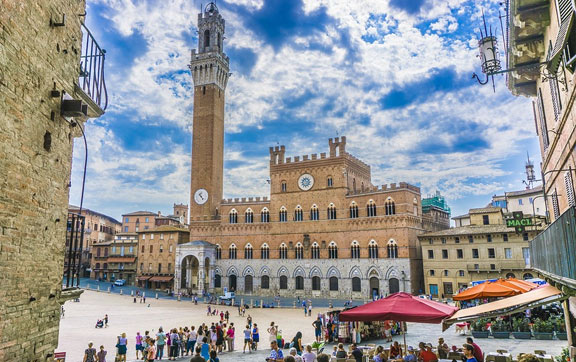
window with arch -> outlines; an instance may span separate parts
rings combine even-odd
[[[287,190],[287,185],[286,181],[282,181],[281,184],[281,192],[286,192]]]
[[[216,247],[216,259],[219,260],[222,258],[222,250],[219,244],[217,244]]]
[[[369,217],[373,217],[377,216],[377,211],[376,204],[373,200],[369,200],[369,201],[366,207],[367,209],[367,216]]]
[[[333,276],[329,278],[329,290],[332,291],[338,291],[338,278],[334,276]]]
[[[336,219],[337,214],[335,205],[334,204],[330,204],[327,209],[327,218],[330,220]]]
[[[458,272],[460,277],[464,277],[465,275],[465,271],[463,270],[459,270],[459,272]]]
[[[317,206],[318,205],[313,205],[310,211],[310,220],[316,221],[314,220],[319,220],[319,210]]]
[[[297,243],[295,249],[295,259],[303,259],[303,247],[301,243]]]
[[[283,243],[280,245],[279,252],[279,258],[282,259],[287,259],[288,251],[288,249],[285,243]]]
[[[328,247],[329,259],[337,259],[338,257],[338,249],[336,244],[333,240],[329,245]]]
[[[314,242],[311,247],[311,259],[320,259],[320,248],[317,242]]]
[[[393,200],[389,198],[385,203],[385,214],[388,215],[395,215],[396,213],[395,208],[395,204]]]
[[[249,243],[245,246],[244,251],[244,259],[253,259],[253,249],[251,244]]]
[[[328,176],[327,179],[327,187],[333,187],[333,178],[330,176]]]
[[[295,289],[298,290],[303,290],[304,288],[304,278],[301,276],[296,276],[295,279]]]
[[[294,221],[303,221],[303,213],[302,209],[300,205],[298,205],[294,211]]]
[[[354,240],[351,245],[351,258],[354,259],[359,259],[360,257],[360,248],[359,243],[355,240]]]
[[[269,287],[270,279],[268,275],[263,275],[261,278],[261,286],[260,284],[261,289],[269,289]]]
[[[443,276],[449,276],[449,271],[447,270],[443,270]]]
[[[368,247],[369,254],[369,258],[377,259],[378,257],[378,245],[376,241],[375,240],[371,240]]]
[[[214,287],[217,288],[221,288],[221,275],[219,274],[215,274],[214,283]]]
[[[237,259],[237,249],[235,245],[236,244],[232,244],[229,248],[229,259]]]
[[[398,246],[396,241],[394,240],[390,240],[387,245],[388,257],[389,258],[398,258]]]
[[[279,221],[282,222],[287,222],[287,211],[285,207],[283,206],[282,206],[279,213]]]
[[[350,218],[358,218],[358,207],[356,203],[354,202],[352,202],[349,208],[349,214]]]
[[[234,224],[236,224],[238,221],[238,214],[236,210],[234,209],[232,209],[229,213],[229,223]]]
[[[267,243],[264,243],[261,247],[261,259],[269,259],[270,251],[269,247]]]
[[[260,214],[261,220],[259,220],[263,223],[268,223],[270,220],[270,214],[268,209],[267,208],[263,208]]]
[[[210,32],[209,30],[205,30],[204,35],[204,46],[205,48],[210,47]]]
[[[245,223],[253,223],[253,212],[251,208],[248,208],[245,213]]]
[[[319,291],[321,287],[321,282],[320,277],[316,276],[313,276],[312,279],[312,290]]]
[[[284,290],[288,289],[288,280],[287,276],[283,275],[279,277],[279,283],[280,289]]]
[[[361,292],[361,279],[358,277],[353,277],[352,280],[352,291],[355,292]]]

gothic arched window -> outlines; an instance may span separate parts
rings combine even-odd
[[[261,259],[269,259],[269,251],[270,251],[269,247],[267,243],[264,243],[261,247]]]
[[[235,245],[236,244],[232,244],[229,248],[229,259],[237,259],[237,249]]]
[[[253,249],[250,243],[249,243],[245,246],[244,251],[244,259],[252,259],[253,257]]]
[[[287,259],[288,249],[285,243],[283,243],[280,245],[279,252],[279,258],[282,259]]]
[[[219,260],[222,258],[222,250],[219,244],[217,244],[216,247],[217,247],[216,250],[216,259]]]
[[[299,204],[295,209],[294,214],[294,221],[303,221],[303,213],[302,209]]]
[[[251,208],[248,208],[245,213],[245,223],[253,223],[253,212]]]
[[[388,258],[398,258],[398,248],[397,244],[395,240],[390,240],[387,244]]]
[[[285,207],[283,206],[282,206],[279,213],[279,221],[282,222],[286,222],[287,220],[287,211]]]
[[[338,257],[338,248],[335,242],[333,241],[328,245],[329,257],[331,259],[337,259]]]
[[[356,202],[353,201],[350,206],[349,209],[350,218],[358,218],[358,207],[356,203]]]
[[[375,202],[373,200],[369,200],[368,204],[367,205],[367,215],[368,217],[372,217],[377,216],[377,211]]]
[[[368,247],[369,251],[369,258],[377,259],[378,257],[378,245],[376,241],[375,240],[371,240]]]
[[[236,224],[238,221],[238,214],[236,210],[234,209],[232,209],[229,214],[229,222],[232,224]]]
[[[359,259],[360,257],[360,248],[359,244],[355,239],[352,243],[351,248],[351,258],[354,259]]]
[[[319,220],[319,211],[317,206],[315,205],[313,205],[310,211],[310,220]]]
[[[330,220],[336,219],[336,208],[334,204],[330,204],[327,210],[327,218]]]
[[[301,243],[297,243],[296,247],[295,248],[295,259],[303,259],[303,247]]]
[[[317,242],[314,242],[311,247],[311,258],[314,259],[320,259],[320,248]]]
[[[267,208],[263,208],[261,212],[261,220],[259,220],[263,223],[268,223],[270,219],[269,210]]]
[[[210,47],[210,32],[207,28],[204,33],[204,47],[206,48]]]
[[[388,215],[393,215],[396,213],[395,210],[395,204],[393,200],[389,198],[385,203],[385,214]]]

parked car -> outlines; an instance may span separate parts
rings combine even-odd
[[[226,292],[225,294],[218,297],[220,301],[230,301],[235,298],[235,293],[233,292]]]
[[[124,279],[119,279],[117,280],[113,283],[117,286],[124,286],[126,282]]]

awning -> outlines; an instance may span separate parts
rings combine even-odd
[[[131,257],[109,257],[107,261],[109,263],[134,263],[136,259],[137,258]]]
[[[150,279],[152,277],[150,276],[138,276],[137,279],[139,281],[146,281]]]
[[[550,303],[563,300],[568,298],[558,289],[549,285],[547,285],[525,293],[496,301],[465,309],[459,310],[451,317],[443,321],[443,330],[448,329],[452,324],[466,321],[475,320],[482,318],[489,318],[516,313]]]
[[[554,46],[549,53],[547,68],[551,74],[556,74],[563,54],[563,51],[565,47],[569,37],[570,31],[573,25],[575,16],[573,11],[571,11],[571,15],[567,19],[563,20],[559,29]]]
[[[174,278],[171,276],[154,276],[150,278],[149,281],[154,282],[168,282],[172,280]]]

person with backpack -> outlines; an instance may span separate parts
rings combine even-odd
[[[170,336],[170,345],[169,360],[175,360],[176,357],[178,357],[179,335],[176,329],[172,329]]]

